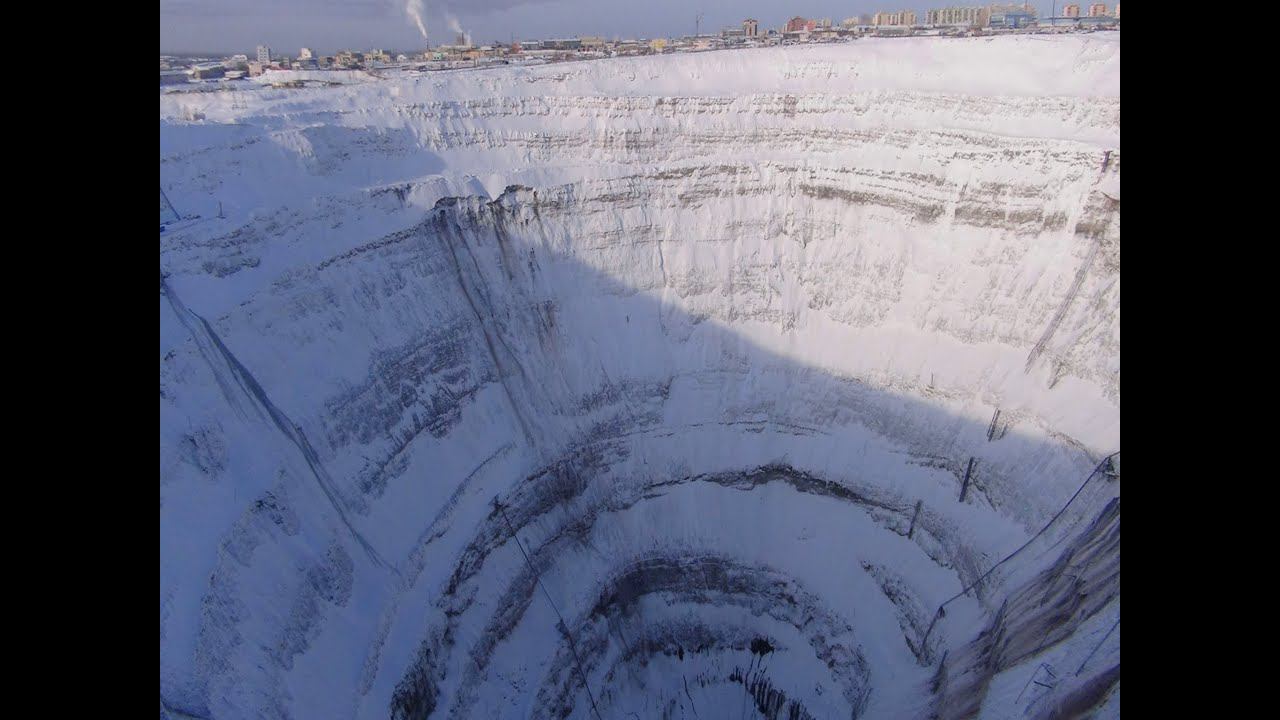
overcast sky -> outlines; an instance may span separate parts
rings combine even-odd
[[[926,7],[981,4],[977,2],[930,2],[923,0],[637,0],[160,0],[160,52],[250,52],[261,43],[292,57],[304,46],[326,54],[342,49],[371,49],[419,50],[424,43],[408,9],[418,2],[426,10],[423,19],[432,44],[451,43],[450,17],[471,34],[477,45],[499,40],[599,35],[606,37],[662,37],[693,34],[697,12],[704,13],[701,29],[705,32],[740,23],[746,16],[757,18],[763,29],[781,27],[792,15],[839,20],[879,10],[912,9],[921,15]],[[1045,15],[1051,3],[1033,2]]]

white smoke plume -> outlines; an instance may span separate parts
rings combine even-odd
[[[415,23],[424,39],[429,45],[429,40],[424,19],[426,11],[424,0],[406,0],[405,10],[408,15]]]
[[[462,38],[464,44],[469,45],[470,43],[470,35],[466,33],[456,17],[450,12],[446,12],[446,20],[449,27],[458,36]]]

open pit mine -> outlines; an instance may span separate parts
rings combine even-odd
[[[344,76],[276,72],[226,91],[160,94],[160,705],[162,718],[869,719],[1119,717],[1120,591],[1120,47],[1118,33],[1087,36],[893,39],[450,72]]]

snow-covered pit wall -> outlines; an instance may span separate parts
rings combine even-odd
[[[1119,36],[903,39],[375,78],[339,86],[161,94],[161,188],[180,216],[160,236],[160,684],[162,716],[216,718],[1024,717],[1084,706],[1119,713],[1119,480],[1092,471],[1119,446]],[[936,616],[936,609],[1034,536],[1030,546]]]

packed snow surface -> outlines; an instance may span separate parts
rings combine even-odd
[[[169,221],[160,241],[160,676],[162,716],[216,718],[1031,717],[1075,707],[1119,716],[1119,480],[1093,470],[1119,447],[1119,35],[917,38],[435,73],[344,76],[340,85],[301,88],[245,83],[224,92],[161,92],[160,185],[182,219]],[[1034,536],[1032,545],[934,617],[937,608]]]

